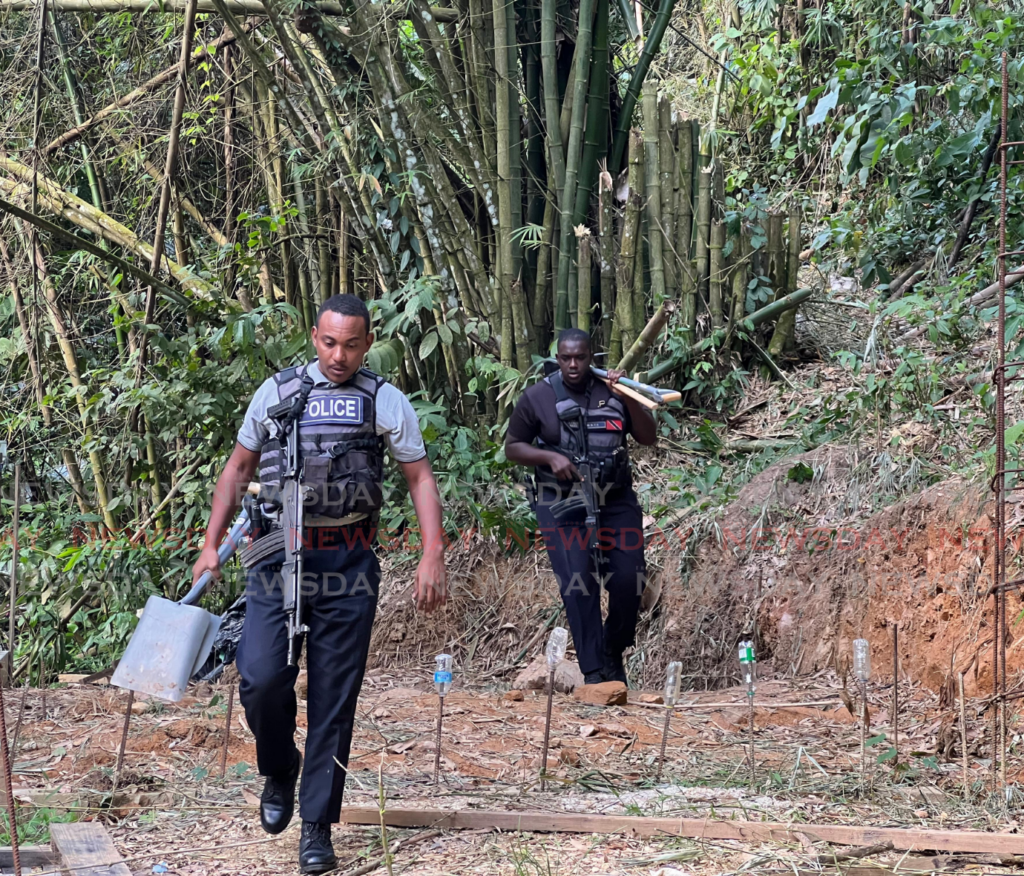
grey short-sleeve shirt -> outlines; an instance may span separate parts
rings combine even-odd
[[[404,463],[417,461],[427,456],[417,417],[408,398],[398,389],[389,383],[384,383],[379,389],[376,400],[376,432],[384,438],[395,460]],[[250,403],[237,438],[238,443],[250,451],[259,452],[270,435],[267,419],[267,410],[278,402],[277,389],[274,378],[268,378],[257,390]],[[335,386],[323,375],[315,359],[308,367],[308,372],[318,386]]]

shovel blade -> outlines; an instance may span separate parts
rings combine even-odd
[[[221,622],[220,618],[198,607],[185,605],[157,596],[151,596],[111,680],[113,685],[173,702],[180,701],[191,677],[208,656]]]

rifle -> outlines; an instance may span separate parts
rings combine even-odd
[[[303,599],[302,586],[305,548],[304,541],[304,507],[307,496],[313,490],[301,483],[301,464],[299,449],[298,425],[293,420],[288,434],[287,459],[287,470],[283,472],[281,482],[283,498],[282,521],[284,534],[285,560],[282,569],[283,608],[287,615],[288,655],[287,666],[295,666],[302,637],[310,629],[303,621]]]
[[[598,564],[602,558],[599,550],[597,533],[600,523],[600,512],[595,490],[597,486],[596,468],[587,457],[575,457],[573,461],[581,477],[580,484],[574,484],[569,496],[551,506],[552,515],[557,519],[581,509],[585,509],[585,524],[588,528],[589,537],[587,547]]]

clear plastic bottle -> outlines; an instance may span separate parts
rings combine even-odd
[[[568,633],[566,629],[561,627],[556,627],[552,631],[547,643],[546,650],[546,657],[549,668],[555,666],[563,660],[567,649]]]
[[[853,642],[853,674],[860,682],[866,682],[870,679],[871,670],[870,647],[869,642],[865,639],[855,639]]]
[[[440,697],[444,697],[450,691],[452,684],[452,671],[453,659],[451,655],[445,654],[435,656],[434,686],[437,693]]]
[[[671,662],[668,666],[667,671],[664,701],[667,706],[672,706],[679,697],[681,688],[682,672],[682,666],[681,662]]]
[[[754,648],[753,641],[748,640],[739,642],[739,658],[745,684],[752,688],[756,678],[756,659]]]

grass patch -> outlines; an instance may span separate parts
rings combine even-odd
[[[50,841],[50,823],[68,823],[76,820],[74,813],[52,809],[42,808],[40,809],[23,809],[19,810],[18,829],[19,843],[25,845],[48,845]],[[0,845],[7,846],[11,844],[10,826],[7,812],[0,812]]]

